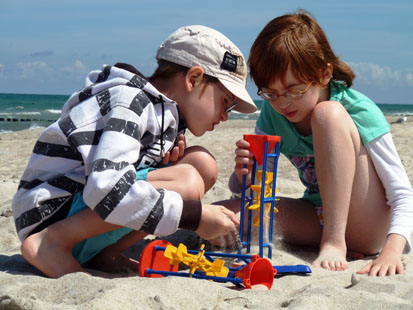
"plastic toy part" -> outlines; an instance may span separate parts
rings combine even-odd
[[[161,240],[155,240],[148,244],[144,249],[141,254],[139,262],[139,276],[144,277],[158,278],[163,276],[159,274],[148,274],[146,270],[150,269],[166,271],[177,272],[180,264],[171,265],[169,259],[164,256],[164,252],[158,251],[157,252],[156,247],[165,247],[171,244],[167,241]]]
[[[269,153],[273,150],[276,145],[276,144],[280,142],[281,138],[280,136],[260,135],[250,135],[244,134],[243,136],[244,140],[249,141],[250,145],[249,149],[254,153],[254,156],[257,161],[259,165],[262,165],[264,160],[265,150],[265,144],[268,143],[268,148],[267,152]]]
[[[274,276],[277,274],[277,270],[274,268],[269,260],[265,258],[261,258],[257,255],[253,255],[251,263],[250,263],[235,273],[235,277],[243,279],[243,284],[245,287],[250,289],[257,285],[264,285],[270,290],[272,286],[274,280]]]
[[[259,135],[244,135],[244,139],[250,143],[249,150],[253,152],[254,156],[254,162],[251,173],[251,186],[247,195],[246,175],[243,175],[240,214],[240,240],[238,253],[241,254],[244,247],[246,248],[246,253],[250,253],[251,239],[252,213],[252,209],[258,210],[258,216],[254,220],[254,224],[259,226],[259,254],[262,258],[264,253],[264,248],[268,248],[267,256],[270,260],[272,256],[272,239],[274,219],[274,213],[279,212],[275,207],[276,199],[276,179],[281,137],[277,136]],[[246,202],[250,207],[248,210],[248,216],[246,240],[244,240],[244,215]],[[269,222],[268,227],[267,242],[264,242],[264,215],[269,214]],[[273,159],[273,169],[272,173],[267,170],[267,162],[269,158]],[[257,163],[263,166],[261,172],[257,170]],[[258,185],[254,184],[256,176],[260,180]],[[275,148],[274,154],[270,152]],[[269,209],[265,210],[266,206]]]
[[[204,251],[205,244],[202,245],[199,252],[195,255],[189,254],[185,245],[181,243],[177,248],[170,244],[166,248],[164,252],[164,256],[170,259],[170,265],[176,265],[180,263],[187,265],[190,269],[189,273],[193,274],[197,271],[202,271],[205,275],[210,276],[226,277],[228,275],[229,269],[224,266],[225,261],[217,259],[211,262],[204,257],[205,249]]]
[[[252,288],[257,285],[263,285],[269,289],[271,289],[276,271],[269,260],[261,258],[257,255],[241,255],[226,253],[205,252],[202,248],[200,251],[186,251],[186,247],[181,243],[177,248],[165,241],[152,241],[144,250],[140,258],[140,276],[153,277],[176,276],[210,280],[218,282],[231,282],[238,286],[242,285],[248,288]],[[244,259],[248,263],[237,268],[229,272],[229,268],[224,267],[224,260],[214,260],[211,256],[218,256]],[[191,264],[196,261],[196,267],[192,266],[194,269],[189,272],[178,272],[178,256],[182,257],[182,262]],[[205,258],[204,253],[207,255]]]
[[[157,240],[148,244],[142,253],[140,258],[139,273],[141,277],[158,277],[175,276],[209,280],[219,282],[231,282],[238,286],[251,289],[261,284],[271,290],[275,275],[289,274],[294,273],[311,273],[311,269],[307,266],[303,265],[289,266],[272,266],[270,261],[257,255],[238,254],[210,252],[190,250],[186,250],[185,245],[180,245],[176,248],[166,241]],[[204,261],[213,272],[208,274],[201,268],[192,273],[178,271],[179,259],[175,259],[178,255],[184,259],[185,255],[191,255],[193,260]],[[228,268],[223,266],[224,260],[215,259],[212,257],[219,257],[239,260],[232,267]],[[198,260],[200,252],[202,254],[202,258]],[[223,270],[229,270],[229,272],[222,273]],[[165,255],[173,258],[165,257]]]
[[[258,214],[254,217],[253,222],[253,226],[260,226],[261,210],[261,200],[262,184],[257,185],[250,185],[251,190],[255,193],[255,199],[253,199],[254,203],[247,208],[250,210],[257,210]],[[265,181],[264,198],[268,198],[272,197],[272,187],[271,185],[273,181],[273,173],[267,172],[265,176]],[[271,206],[269,202],[264,204],[265,211],[263,219],[265,224],[266,219],[270,217]],[[256,172],[258,181],[262,180],[262,169]],[[274,206],[274,213],[278,213],[278,209]],[[278,191],[276,188],[276,194]]]

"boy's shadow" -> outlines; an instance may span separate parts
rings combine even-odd
[[[27,262],[21,254],[16,254],[9,256],[0,254],[0,272],[3,272],[14,275],[25,275],[30,274],[44,277],[45,275],[38,270]]]
[[[158,237],[152,237],[154,238],[149,237],[142,240],[123,252],[125,255],[135,260],[139,261],[140,256],[142,252],[146,245],[155,240],[164,240],[169,242],[173,245],[177,247],[181,243],[186,245],[187,249],[192,250],[198,250],[202,244],[207,242],[199,238],[194,232],[185,230],[179,230],[173,234],[168,236]]]

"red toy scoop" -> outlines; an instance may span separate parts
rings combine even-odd
[[[245,141],[249,142],[250,146],[249,148],[254,154],[255,158],[260,166],[261,165],[263,164],[265,149],[265,143],[268,142],[268,153],[270,153],[276,145],[281,140],[281,136],[260,135],[256,135],[244,134],[243,136]]]
[[[256,285],[264,285],[270,290],[272,286],[277,270],[272,267],[271,261],[265,258],[262,258],[258,255],[253,255],[251,263],[250,263],[235,273],[235,277],[239,278],[243,280],[243,284],[246,288],[250,289]]]

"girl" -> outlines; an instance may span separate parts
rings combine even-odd
[[[405,273],[401,253],[410,251],[410,238],[413,220],[413,191],[392,140],[388,123],[379,109],[369,98],[350,88],[355,77],[351,69],[334,54],[324,33],[312,16],[307,11],[300,11],[295,14],[281,16],[268,23],[258,36],[251,48],[249,62],[251,76],[258,88],[258,94],[267,101],[263,107],[255,128],[256,134],[281,135],[281,151],[297,169],[302,183],[307,187],[302,199],[282,198],[277,203],[278,212],[277,228],[287,241],[303,245],[320,246],[319,254],[312,265],[332,270],[343,270],[347,269],[346,254],[361,257],[382,251],[377,258],[361,269],[359,273],[379,276]],[[248,149],[248,142],[241,140],[236,143],[236,166],[230,181],[231,191],[238,192],[244,173],[250,178],[250,168],[252,164],[252,154]]]

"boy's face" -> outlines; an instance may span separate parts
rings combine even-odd
[[[188,102],[184,117],[190,131],[196,136],[201,136],[207,131],[211,131],[222,121],[227,121],[229,111],[233,106],[233,100],[236,98],[220,83],[203,83],[198,85],[190,95],[188,99]]]

